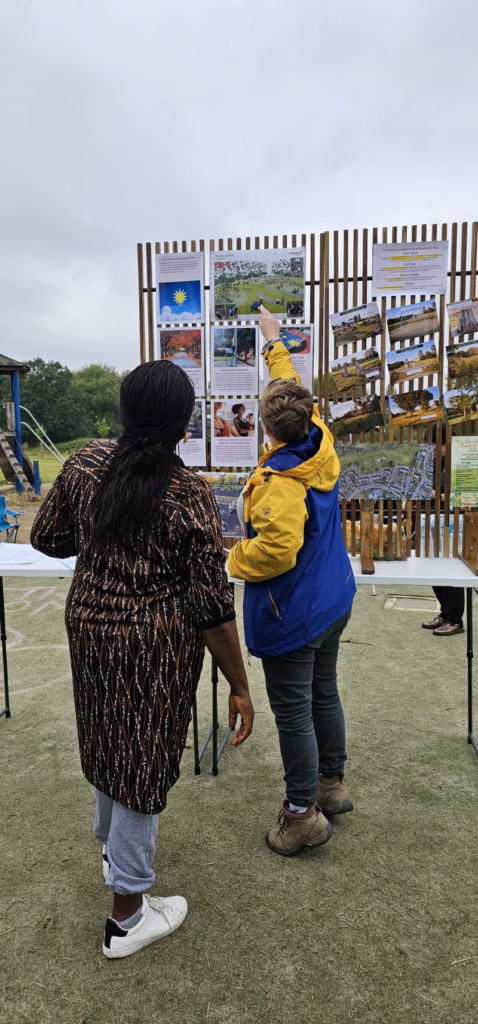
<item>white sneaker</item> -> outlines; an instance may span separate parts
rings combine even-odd
[[[102,863],[103,871],[103,875],[105,882],[109,876],[110,866],[107,854],[107,847],[105,843],[102,848],[102,854],[103,858]]]
[[[110,917],[106,922],[103,949],[104,955],[109,958],[123,958],[158,940],[167,936],[176,930],[182,923],[187,915],[188,907],[187,900],[180,896],[174,896],[165,898],[153,897],[143,895],[143,902],[141,910],[141,918],[138,924],[127,930]]]

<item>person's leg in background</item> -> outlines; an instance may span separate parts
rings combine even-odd
[[[154,884],[155,876],[152,866],[156,847],[159,816],[142,814],[122,805],[96,790],[96,805],[94,835],[105,844],[108,866],[106,883],[113,891],[113,911],[106,923],[103,951],[108,958],[120,958],[128,955],[175,930],[183,921],[187,913],[187,902],[181,897],[171,897],[164,899],[147,897],[143,894]]]
[[[440,604],[440,614],[433,619],[422,623],[423,628],[432,629],[434,634],[440,636],[449,636],[464,632],[463,622],[463,618],[465,603],[465,595],[464,588],[459,588],[443,586],[437,586],[432,588],[436,597]]]
[[[315,650],[312,646],[308,645],[280,656],[262,659],[269,702],[277,724],[286,788],[286,799],[279,817],[278,826],[267,833],[266,840],[271,849],[285,856],[291,856],[307,845],[318,846],[326,842],[331,834],[331,827],[316,806],[318,767],[318,753],[312,714],[312,684]]]
[[[337,663],[340,639],[350,617],[350,612],[314,641],[315,653],[312,688],[312,713],[319,755],[319,788],[318,803],[324,813],[331,816],[353,810],[353,805],[350,799],[343,779],[345,762],[347,757],[345,743],[345,722],[343,709],[337,684]]]

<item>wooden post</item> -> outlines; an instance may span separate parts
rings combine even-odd
[[[373,558],[374,544],[374,516],[373,512],[374,506],[374,502],[367,500],[361,500],[360,505],[360,545],[361,569],[363,574],[375,574]]]
[[[478,510],[464,509],[463,530],[463,553],[458,557],[478,576]]]

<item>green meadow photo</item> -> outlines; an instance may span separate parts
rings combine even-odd
[[[439,388],[435,386],[426,389],[422,389],[406,392],[389,397],[389,411],[393,427],[410,426],[419,422],[425,422],[443,418],[443,410],[440,397]]]
[[[449,376],[453,378],[459,378],[478,373],[478,339],[474,341],[463,342],[457,345],[447,347],[446,350],[448,361],[448,368]]]
[[[330,408],[334,433],[337,438],[350,434],[365,432],[380,426],[384,423],[379,396],[371,395],[340,403],[333,404]]]
[[[282,318],[304,318],[305,268],[305,249],[301,248],[285,249],[224,251],[212,252],[210,265],[211,305],[215,320],[239,319],[256,320],[260,314],[260,306],[264,305],[269,311]]]
[[[374,347],[360,352],[346,354],[331,362],[331,370],[337,390],[341,392],[373,380],[379,380],[384,378],[384,372],[379,353]]]

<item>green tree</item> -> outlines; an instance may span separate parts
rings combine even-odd
[[[85,436],[118,436],[122,429],[119,419],[119,397],[120,385],[127,372],[118,373],[116,369],[106,364],[90,364],[77,371],[73,372],[72,386],[82,407],[87,425]]]
[[[72,386],[73,373],[69,368],[56,361],[45,362],[41,357],[28,361],[30,372],[21,378],[20,385],[21,404],[32,413],[54,442],[68,441],[74,438],[87,436],[87,424],[80,396]],[[34,441],[29,430],[25,430],[25,441]],[[22,419],[28,422],[28,416],[22,412]]]

